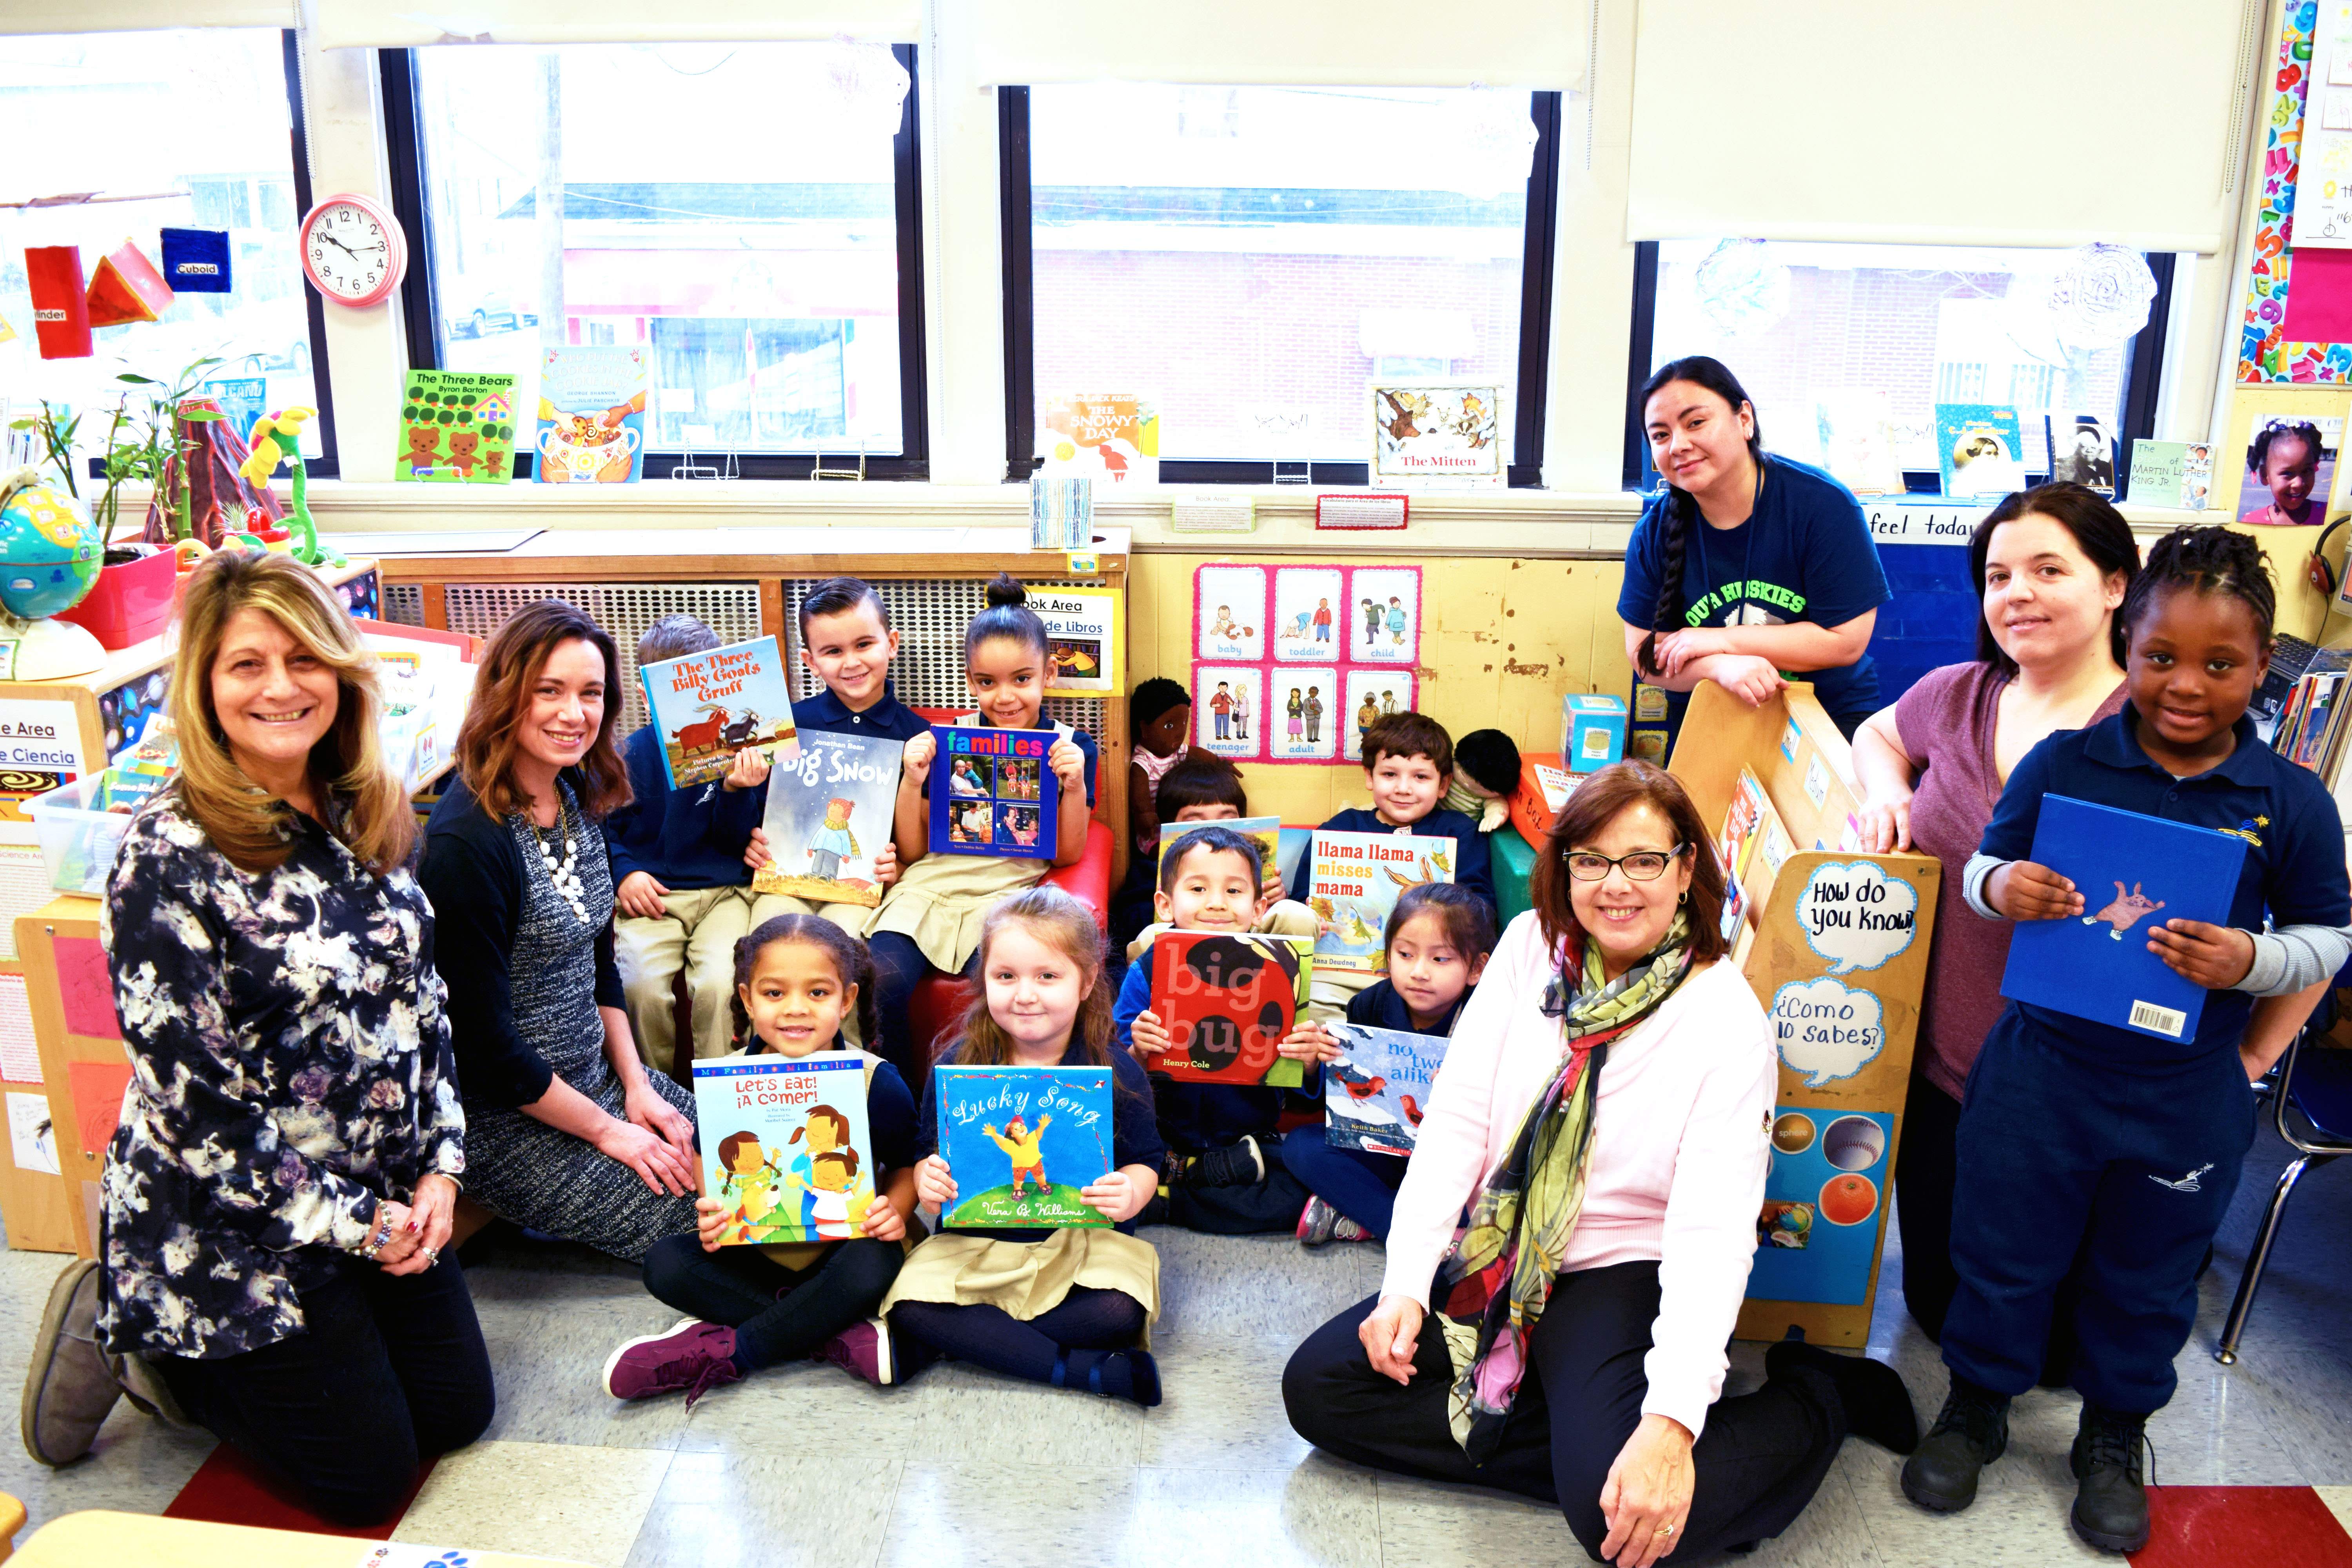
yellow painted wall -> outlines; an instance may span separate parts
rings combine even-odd
[[[1570,691],[1601,691],[1630,698],[1631,678],[1614,605],[1623,573],[1621,562],[1461,557],[1432,561],[1349,556],[1349,566],[1421,565],[1423,575],[1419,706],[1456,736],[1482,728],[1503,728],[1528,752],[1558,751],[1561,698]],[[1129,591],[1130,687],[1148,677],[1164,676],[1191,687],[1193,572],[1203,563],[1301,564],[1299,557],[1140,553],[1131,556]],[[1369,799],[1360,765],[1243,764],[1252,811],[1310,825]]]

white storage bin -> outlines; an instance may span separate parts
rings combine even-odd
[[[105,782],[100,771],[27,801],[25,809],[33,819],[51,885],[60,892],[101,896],[121,843],[131,821],[131,815],[91,809]]]

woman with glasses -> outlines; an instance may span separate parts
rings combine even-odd
[[[1790,1342],[1771,1348],[1761,1389],[1725,1400],[1726,1345],[1746,1287],[1765,1184],[1778,1063],[1765,1016],[1742,976],[1727,962],[1718,922],[1725,884],[1696,811],[1677,780],[1651,764],[1627,761],[1593,774],[1557,819],[1530,879],[1533,909],[1512,921],[1454,1030],[1396,1202],[1382,1290],[1318,1330],[1292,1357],[1283,1384],[1292,1426],[1319,1447],[1368,1465],[1450,1482],[1488,1485],[1559,1506],[1587,1552],[1628,1568],[1748,1544],[1785,1530],[1814,1494],[1849,1429],[1907,1453],[1917,1438],[1909,1395],[1891,1368]]]

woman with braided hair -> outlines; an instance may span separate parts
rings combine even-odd
[[[1667,488],[1644,511],[1628,548],[1619,605],[1628,658],[1643,679],[1670,692],[1670,726],[1678,730],[1687,694],[1702,680],[1714,680],[1752,708],[1770,697],[1789,676],[1810,679],[1822,707],[1848,737],[1877,708],[1877,673],[1867,650],[1878,606],[1891,598],[1866,523],[1854,496],[1827,473],[1763,451],[1754,406],[1730,371],[1713,358],[1691,355],[1660,367],[1642,387],[1640,405],[1652,459]]]

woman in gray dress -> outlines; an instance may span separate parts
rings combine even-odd
[[[626,772],[614,742],[620,672],[613,638],[572,606],[551,600],[520,610],[493,637],[478,671],[475,698],[456,744],[459,773],[431,815],[420,880],[436,910],[460,1089],[467,1117],[468,1194],[501,1217],[635,1261],[660,1237],[694,1230],[697,1182],[693,1096],[639,1059],[614,959],[614,895],[600,819],[630,798]]]

